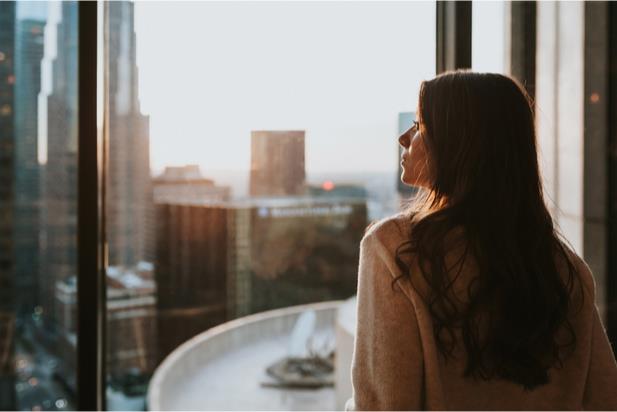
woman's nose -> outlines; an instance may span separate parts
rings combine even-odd
[[[398,141],[400,145],[404,148],[408,148],[410,146],[411,140],[411,128],[399,136]]]

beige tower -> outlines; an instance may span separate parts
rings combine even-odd
[[[250,196],[286,196],[303,195],[305,191],[305,131],[251,131],[252,140],[251,155],[250,190]]]

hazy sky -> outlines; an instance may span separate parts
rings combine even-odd
[[[396,133],[398,112],[415,110],[419,82],[434,75],[435,45],[434,2],[400,3],[298,3],[202,3],[138,2],[136,6],[136,24],[142,110],[151,116],[152,165],[155,170],[167,164],[199,163],[206,174],[209,169],[247,170],[250,162],[250,131],[257,129],[300,129],[306,131],[306,165],[309,172],[337,171],[394,171],[397,165]]]
[[[168,164],[198,163],[206,173],[210,169],[247,170],[250,162],[250,131],[257,129],[301,129],[306,131],[306,163],[308,172],[341,171],[394,171],[398,164],[396,142],[398,112],[415,110],[419,82],[435,75],[435,4],[431,2],[252,2],[248,3],[138,2],[135,7],[142,110],[151,116],[152,167],[155,171]],[[499,70],[503,65],[503,3],[475,3],[474,8],[474,66],[484,70]]]

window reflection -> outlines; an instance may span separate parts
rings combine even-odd
[[[75,331],[61,327],[62,315],[59,311],[64,296],[57,294],[57,287],[76,274],[76,157],[77,97],[76,93],[77,35],[77,8],[74,2],[55,3],[33,2],[28,3],[2,2],[0,6],[0,86],[0,216],[0,306],[0,409],[18,410],[56,410],[71,409],[75,398]]]

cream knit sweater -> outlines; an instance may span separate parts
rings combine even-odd
[[[368,230],[361,243],[357,303],[357,328],[352,368],[353,398],[346,403],[346,410],[570,410],[617,410],[617,365],[594,302],[595,286],[591,272],[585,263],[573,253],[576,264],[584,283],[584,305],[580,313],[571,320],[577,337],[577,349],[564,363],[563,369],[550,369],[550,383],[531,391],[524,391],[521,386],[503,380],[477,381],[462,376],[465,356],[446,362],[436,348],[430,315],[416,288],[412,286],[407,277],[396,282],[399,287],[391,288],[392,280],[401,273],[394,260],[396,248],[405,240],[409,230],[408,221],[402,214],[376,223]]]

